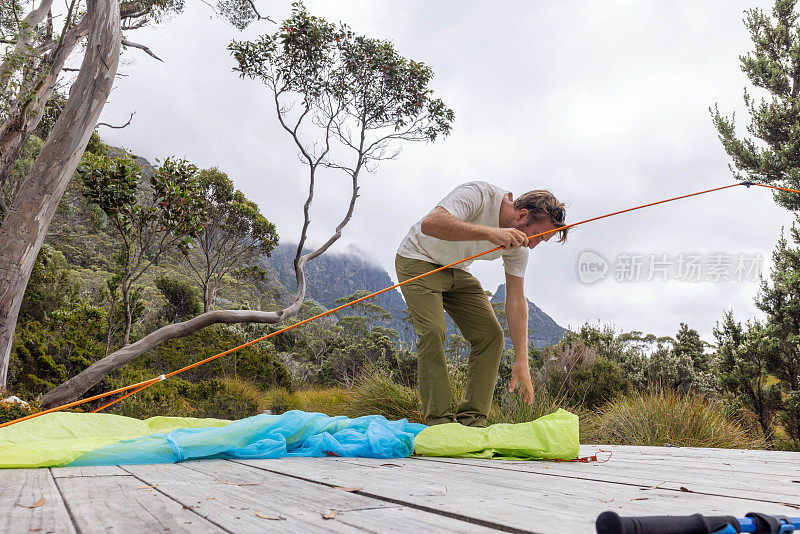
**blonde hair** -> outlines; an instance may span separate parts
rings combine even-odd
[[[533,222],[537,221],[548,220],[556,227],[560,227],[565,225],[566,215],[565,204],[557,199],[550,191],[544,190],[534,190],[523,194],[513,202],[515,210],[527,209],[529,212],[529,219]],[[557,242],[562,243],[566,241],[569,228],[563,228],[554,233],[557,237]]]

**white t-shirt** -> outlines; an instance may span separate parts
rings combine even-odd
[[[484,181],[473,181],[458,186],[437,204],[457,218],[470,223],[499,228],[499,218],[502,199],[510,193]],[[441,265],[446,265],[498,246],[488,241],[450,241],[437,238],[421,233],[421,220],[413,225],[399,246],[397,253],[403,257],[421,260]],[[526,246],[508,250],[500,249],[474,259],[491,260],[503,257],[505,272],[514,276],[524,277],[529,250]],[[452,267],[467,270],[473,260],[468,260]]]

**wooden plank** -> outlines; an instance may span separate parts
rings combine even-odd
[[[698,468],[685,469],[675,465],[642,465],[630,462],[615,464],[613,458],[609,463],[600,464],[506,461],[498,460],[442,458],[426,458],[418,457],[419,461],[435,461],[472,465],[486,469],[508,470],[541,474],[546,476],[569,477],[581,480],[591,480],[650,487],[658,485],[660,488],[680,491],[681,486],[694,492],[755,500],[795,504],[800,505],[800,483],[792,482],[797,479],[788,474],[766,476],[758,474]]]
[[[633,448],[625,448],[621,447],[601,450],[586,448],[582,445],[580,456],[588,456],[596,454],[600,460],[611,458],[614,463],[627,462],[635,462],[639,464],[649,464],[656,465],[665,463],[673,465],[679,462],[681,466],[692,468],[696,467],[713,468],[724,470],[731,470],[765,474],[778,474],[793,471],[800,472],[800,461],[781,461],[771,460],[758,454],[737,455],[733,456],[708,450],[701,457],[694,454],[684,456],[679,454],[673,455],[663,455],[652,452],[638,451]],[[751,453],[764,451],[750,451]]]
[[[800,461],[778,461],[767,459],[760,453],[773,451],[748,451],[752,454],[741,454],[731,455],[719,449],[703,451],[692,450],[692,454],[686,456],[678,455],[661,455],[646,451],[638,451],[633,448],[618,447],[609,453],[602,452],[597,455],[599,459],[610,459],[609,464],[649,466],[653,467],[666,466],[672,469],[679,465],[682,472],[698,469],[712,469],[721,471],[734,472],[739,474],[748,473],[763,475],[765,479],[787,477],[794,479],[800,479]],[[581,456],[588,456],[590,449],[582,449]],[[705,454],[701,457],[696,456],[701,452]]]
[[[590,532],[597,514],[609,509],[624,515],[689,515],[695,513],[742,516],[748,511],[790,515],[797,510],[786,506],[743,499],[657,489],[644,492],[638,486],[590,480],[581,480],[506,470],[479,470],[468,464],[421,461],[416,459],[382,460],[330,458],[290,458],[275,460],[242,460],[237,462],[273,472],[281,473],[319,482],[344,486],[366,486],[361,493],[433,511],[441,511],[477,520],[496,522],[524,531],[555,533],[564,532]],[[389,463],[400,467],[384,467]]]
[[[54,478],[76,477],[87,476],[130,476],[127,472],[123,471],[119,466],[95,466],[73,467],[58,467],[50,468]]]
[[[73,523],[49,470],[45,469],[0,469],[0,532],[15,533],[37,532],[46,533],[75,533]],[[39,506],[30,508],[43,498],[44,502]]]
[[[78,529],[82,534],[105,532],[161,532],[194,534],[227,532],[153,488],[148,487],[133,476],[85,476],[83,477],[62,477],[55,480]]]
[[[278,531],[283,532],[405,532],[417,530],[424,532],[488,532],[492,530],[476,525],[367,497],[357,492],[348,492],[222,460],[203,460],[174,464],[127,466],[122,468],[149,484],[158,485],[158,490],[165,493],[202,516],[210,519],[230,532]],[[270,520],[259,517],[256,513],[267,516],[284,518],[279,520]],[[324,519],[322,515],[336,511],[334,519]]]
[[[788,451],[776,451],[752,449],[733,449],[689,447],[668,447],[582,444],[581,449],[581,455],[589,454],[598,449],[612,450],[617,453],[648,455],[663,457],[692,458],[704,458],[708,457],[734,459],[741,458],[746,458],[752,461],[771,462],[794,464],[800,462],[800,452]]]

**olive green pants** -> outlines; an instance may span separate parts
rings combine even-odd
[[[464,269],[448,268],[400,286],[411,315],[417,338],[417,350],[419,381],[425,424],[431,425],[456,421],[469,426],[486,426],[504,343],[504,334],[485,293],[478,280]],[[471,345],[465,388],[455,414],[451,405],[450,388],[445,351],[445,310]],[[395,262],[398,280],[402,282],[441,266],[433,263],[397,256]]]

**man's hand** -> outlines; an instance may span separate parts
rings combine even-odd
[[[529,367],[527,361],[518,360],[513,364],[511,380],[509,386],[509,392],[513,393],[515,390],[518,383],[522,386],[520,393],[524,393],[523,401],[529,405],[532,404],[534,397],[534,391]]]
[[[499,245],[506,249],[511,249],[528,245],[528,238],[524,232],[514,228],[492,228],[487,240],[496,245]]]

